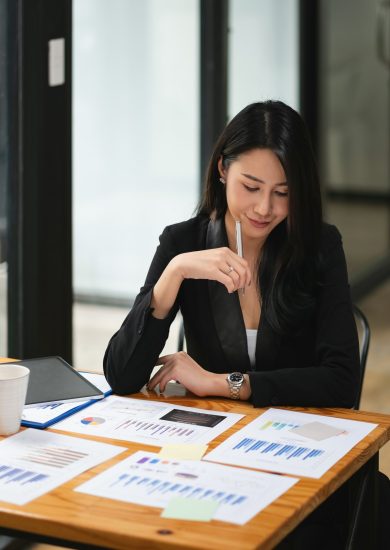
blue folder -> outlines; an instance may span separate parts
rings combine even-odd
[[[50,418],[43,422],[35,421],[22,418],[21,424],[26,427],[41,429],[44,429],[56,423],[97,402],[96,398],[91,400],[75,402],[55,402],[42,405],[37,405],[37,409],[49,409],[51,414]],[[84,377],[91,382],[102,391],[103,396],[106,397],[112,393],[111,389],[105,381],[104,375],[95,373],[78,372]],[[24,415],[28,416],[34,413],[34,407],[29,407],[24,409]],[[101,383],[96,381],[101,377]],[[64,406],[67,408],[63,411]]]

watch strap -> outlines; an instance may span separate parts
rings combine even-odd
[[[241,387],[243,384],[245,379],[242,373],[232,373],[228,375],[226,379],[229,387],[230,397],[231,399],[238,400],[240,397],[240,391]],[[241,380],[240,380],[236,382],[230,379],[231,375],[240,375],[242,376]]]

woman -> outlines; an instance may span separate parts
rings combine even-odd
[[[358,340],[352,310],[344,255],[340,235],[335,227],[322,223],[320,190],[310,141],[303,121],[293,109],[278,100],[248,105],[227,126],[217,142],[209,165],[204,195],[197,217],[165,228],[144,285],[123,325],[110,341],[104,359],[104,370],[108,381],[116,393],[126,394],[138,391],[147,383],[150,390],[159,387],[162,392],[169,380],[176,380],[198,396],[220,396],[250,400],[254,406],[286,405],[328,407],[353,407],[359,380]],[[188,352],[159,357],[178,309],[183,316]],[[238,220],[241,226],[243,257],[238,256],[235,227]],[[157,364],[163,367],[149,380],[152,369]]]
[[[104,359],[105,374],[114,392],[126,394],[139,391],[144,384],[163,391],[170,380],[176,380],[198,396],[219,396],[249,400],[256,406],[282,406],[353,407],[359,380],[359,361],[357,332],[352,312],[345,260],[340,235],[335,227],[323,223],[320,190],[310,141],[302,119],[293,109],[278,101],[251,104],[241,111],[227,126],[217,142],[209,165],[204,195],[196,217],[164,229],[144,285],[123,325],[110,341]],[[284,541],[279,548],[345,548],[349,490],[346,485],[323,504]],[[183,316],[188,354],[181,352],[159,358],[178,308]],[[240,222],[244,257],[237,254],[236,222]],[[163,367],[149,380],[151,372],[156,364]]]

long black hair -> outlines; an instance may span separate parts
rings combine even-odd
[[[314,296],[321,235],[322,219],[321,195],[316,164],[309,135],[303,119],[295,110],[280,101],[267,101],[250,104],[238,113],[225,128],[217,141],[208,166],[203,197],[197,212],[222,218],[227,210],[225,186],[221,185],[219,178],[218,162],[221,158],[225,170],[241,154],[257,148],[271,150],[278,158],[285,172],[289,191],[289,211],[287,219],[279,224],[269,236],[263,248],[259,271],[259,283],[262,300],[262,312],[274,330],[280,333],[291,331],[297,325],[297,321],[307,318],[314,304]]]

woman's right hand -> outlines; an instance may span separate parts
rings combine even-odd
[[[230,293],[251,284],[251,272],[247,261],[239,256],[227,247],[203,250],[179,254],[171,260],[168,268],[179,274],[182,279],[199,279],[214,280],[223,284]]]
[[[251,273],[247,261],[239,256],[227,247],[220,248],[196,251],[180,254],[174,257],[169,263],[154,286],[151,303],[153,317],[163,319],[167,317],[176,299],[181,285],[184,279],[197,279],[214,280],[223,284],[230,293],[251,284]]]

